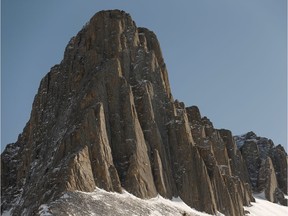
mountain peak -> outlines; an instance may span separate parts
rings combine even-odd
[[[258,136],[252,131],[251,131],[247,133],[246,132],[245,137],[247,139],[254,139]]]
[[[97,187],[109,191],[121,193],[123,189],[140,198],[152,198],[159,194],[166,198],[179,197],[188,205],[199,210],[214,214],[218,211],[231,216],[244,214],[243,205],[249,205],[253,200],[246,165],[229,131],[215,129],[211,121],[206,117],[201,118],[200,112],[197,107],[186,108],[184,103],[173,100],[170,88],[167,71],[156,35],[148,29],[138,28],[128,14],[119,10],[98,12],[77,35],[71,39],[66,48],[63,61],[52,68],[42,80],[33,103],[30,119],[15,144],[9,145],[1,156],[2,202],[2,211],[9,210],[14,215],[37,215],[41,206],[51,205],[68,191],[93,192]]]

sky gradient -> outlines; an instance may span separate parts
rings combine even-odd
[[[273,140],[275,144],[287,145],[287,0],[184,0],[180,1],[170,0],[147,1],[124,0],[97,0],[51,0],[47,1],[31,0],[1,0],[1,153],[7,143],[15,142],[29,119],[33,101],[41,80],[53,65],[60,63],[63,57],[64,50],[71,37],[75,35],[96,12],[106,9],[122,9],[130,14],[138,27],[145,27],[155,32],[159,40],[168,71],[173,97],[184,102],[186,106],[197,105],[200,109],[202,116],[207,116],[213,122],[214,127],[230,129],[234,135],[253,131],[260,136],[264,136]]]

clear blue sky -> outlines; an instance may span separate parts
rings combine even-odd
[[[15,142],[29,118],[33,101],[42,77],[49,71],[51,67],[61,61],[65,47],[69,41],[96,12],[105,9],[122,9],[131,14],[137,25],[149,28],[157,34],[168,69],[171,86],[174,98],[184,102],[186,106],[195,105],[199,106],[202,115],[208,116],[217,128],[228,128],[235,134],[241,134],[252,130],[259,135],[270,138],[277,144],[287,145],[287,20],[287,0],[183,0],[179,1],[171,0],[147,0],[143,1],[127,0],[97,0],[51,0],[47,1],[31,0],[1,0],[1,12],[1,58],[2,62],[1,69],[1,139],[2,149],[7,143]]]

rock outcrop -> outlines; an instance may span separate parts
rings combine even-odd
[[[275,146],[272,141],[264,137],[258,137],[254,132],[250,132],[241,136],[235,136],[234,138],[236,142],[242,153],[242,155],[247,167],[250,181],[252,188],[255,193],[264,193],[267,200],[287,206],[287,199],[283,198],[285,193],[287,196],[287,154],[284,149],[281,145]]]
[[[249,205],[253,200],[251,187],[251,169],[246,167],[245,161],[252,155],[244,153],[245,146],[241,147],[244,158],[237,147],[230,131],[215,129],[209,119],[201,116],[198,107],[185,107],[184,103],[173,100],[169,84],[167,71],[158,41],[154,33],[144,28],[137,28],[130,16],[123,11],[113,10],[98,12],[69,43],[66,48],[63,61],[54,67],[42,80],[37,94],[34,100],[30,119],[16,143],[8,145],[1,156],[1,165],[2,195],[1,212],[8,210],[14,215],[38,215],[40,206],[54,201],[68,191],[78,191],[91,192],[97,187],[110,191],[120,192],[124,189],[138,197],[146,199],[160,195],[167,198],[179,196],[185,203],[198,210],[213,214],[219,211],[229,216],[244,215],[243,205]],[[275,171],[264,184],[275,185],[275,178],[279,187],[271,187],[275,197],[281,197],[279,190],[287,189],[287,184],[282,179],[282,168],[288,165],[282,161],[286,156],[279,146],[269,153],[271,157],[264,162],[260,173],[265,175],[271,171],[272,162]],[[252,160],[253,169],[258,170],[260,163],[257,158]],[[255,188],[253,180],[252,188]]]

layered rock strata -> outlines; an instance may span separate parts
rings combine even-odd
[[[176,101],[172,97],[166,68],[158,41],[154,33],[144,28],[137,28],[130,16],[122,11],[99,11],[76,36],[72,38],[66,48],[63,61],[54,67],[42,80],[34,100],[30,119],[16,143],[8,145],[1,156],[1,164],[2,196],[1,211],[9,210],[14,215],[38,215],[40,205],[49,203],[60,197],[67,191],[92,191],[97,187],[121,193],[123,189],[141,198],[150,198],[160,194],[165,198],[179,197],[186,203],[197,210],[213,214],[219,211],[227,215],[244,215],[243,205],[248,205],[254,200],[251,193],[250,180],[246,166],[241,154],[237,147],[230,131],[215,129],[207,117],[202,117],[197,107],[185,107],[184,103]],[[275,170],[282,169],[283,163],[273,156],[264,166],[270,168],[272,160],[275,165]],[[278,176],[283,174],[276,174],[277,182],[281,181]],[[279,188],[285,187],[285,183],[281,182]]]

